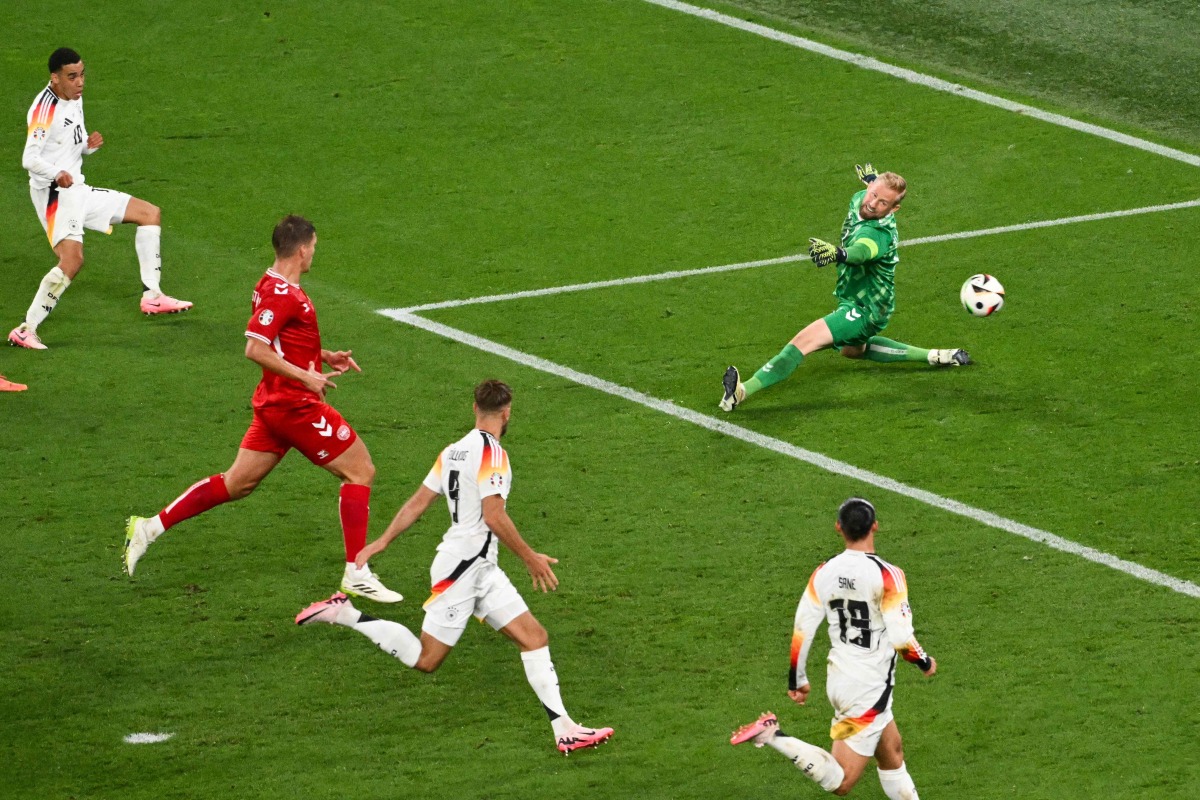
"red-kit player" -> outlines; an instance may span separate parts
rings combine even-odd
[[[337,386],[330,379],[351,370],[361,371],[349,352],[323,350],[314,306],[300,285],[300,277],[310,270],[317,241],[314,225],[302,217],[290,215],[277,224],[272,237],[276,260],[254,289],[252,314],[246,330],[246,357],[263,368],[263,377],[253,396],[254,417],[231,467],[223,473],[200,480],[152,518],[130,517],[126,529],[124,566],[130,576],[151,543],[177,524],[221,504],[248,496],[292,447],[342,481],[339,504],[346,559],[341,591],[381,602],[399,602],[403,596],[386,588],[366,564],[357,568],[354,558],[366,543],[370,489],[375,471],[367,448],[349,424],[323,399],[328,388]],[[333,372],[322,374],[322,364],[330,366]]]

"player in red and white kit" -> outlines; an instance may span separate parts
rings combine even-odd
[[[802,772],[832,794],[846,795],[860,779],[872,756],[876,759],[881,787],[890,800],[919,800],[917,790],[905,766],[902,741],[891,710],[897,657],[916,665],[928,678],[936,674],[937,662],[925,653],[915,638],[904,571],[874,555],[874,535],[878,528],[874,507],[862,498],[850,498],[840,506],[836,528],[845,540],[846,550],[814,570],[797,609],[792,645],[788,696],[803,706],[811,688],[806,675],[806,659],[821,620],[828,620],[830,643],[826,692],[834,711],[830,734],[833,741],[831,752],[782,733],[775,715],[769,712],[735,732],[730,743],[752,742],[758,747],[769,746],[789,758]]]
[[[85,228],[110,233],[114,224],[129,223],[136,224],[135,245],[143,288],[141,311],[148,315],[187,311],[193,303],[166,296],[160,289],[160,253],[161,213],[158,207],[125,193],[88,186],[82,173],[83,156],[96,152],[104,143],[101,133],[86,130],[83,112],[84,65],[77,51],[61,47],[49,57],[50,81],[34,100],[27,115],[27,137],[21,163],[29,174],[31,199],[50,244],[60,262],[44,276],[23,323],[9,333],[9,344],[35,350],[47,349],[37,334],[38,325],[46,319],[83,266],[83,238]]]
[[[247,333],[246,357],[263,367],[263,377],[253,396],[254,417],[230,469],[199,481],[152,518],[131,517],[127,523],[124,565],[130,575],[150,544],[175,525],[222,503],[247,497],[293,447],[341,480],[339,507],[346,558],[341,590],[382,602],[399,602],[403,596],[386,588],[365,563],[356,566],[355,557],[366,543],[370,492],[375,470],[366,447],[350,425],[323,399],[328,388],[337,386],[329,379],[350,370],[361,371],[349,352],[323,350],[314,306],[300,285],[300,277],[310,270],[317,241],[314,225],[306,219],[292,215],[281,220],[271,237],[277,259],[255,287]],[[323,375],[321,364],[328,364],[333,371]]]
[[[384,550],[395,538],[412,526],[438,497],[445,497],[451,520],[430,570],[432,588],[419,638],[402,624],[361,614],[341,592],[311,605],[295,617],[298,625],[320,622],[342,625],[358,631],[410,668],[431,673],[440,667],[474,616],[509,637],[518,646],[528,681],[549,716],[558,750],[564,753],[600,744],[612,735],[612,728],[589,728],[574,722],[565,709],[548,645],[548,635],[497,561],[500,541],[525,563],[536,590],[556,590],[558,581],[551,566],[558,560],[534,551],[524,540],[505,509],[513,475],[508,458],[498,439],[506,432],[511,412],[512,390],[500,381],[488,380],[475,388],[476,428],[443,450],[421,486],[398,512],[386,531],[358,554],[358,564]]]

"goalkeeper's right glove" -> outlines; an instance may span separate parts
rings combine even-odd
[[[855,168],[858,179],[865,184],[868,185],[876,179],[877,173],[869,162],[862,165],[855,164]]]
[[[810,244],[809,248],[810,258],[817,267],[824,267],[835,262],[844,263],[846,259],[846,251],[842,248],[816,238],[809,238]]]

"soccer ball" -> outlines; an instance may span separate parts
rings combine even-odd
[[[963,307],[973,315],[981,317],[990,315],[1000,310],[1004,306],[1005,293],[1004,286],[993,276],[981,273],[971,276],[963,285],[960,292],[960,297]]]

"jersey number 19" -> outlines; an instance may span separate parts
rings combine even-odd
[[[870,609],[866,601],[854,600],[847,601],[840,598],[830,600],[829,607],[836,612],[839,617],[840,641],[866,649],[871,649]],[[848,635],[850,628],[856,629],[856,636],[851,639]]]

